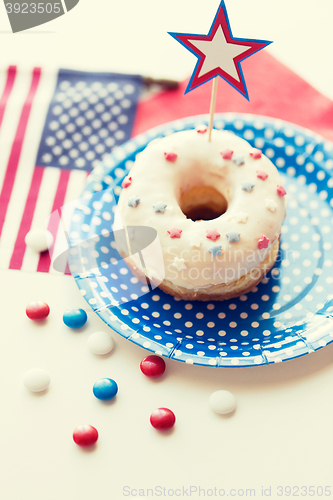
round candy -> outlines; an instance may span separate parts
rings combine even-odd
[[[89,337],[87,341],[88,347],[92,353],[100,355],[104,355],[108,353],[113,349],[114,345],[114,341],[110,334],[104,331],[99,331],[92,333]]]
[[[38,252],[42,252],[48,250],[52,246],[53,242],[53,236],[51,232],[47,230],[40,228],[36,228],[38,229],[33,229],[28,232],[25,237],[25,244],[29,247]]]
[[[73,308],[75,309],[67,309],[63,315],[63,320],[66,326],[70,327],[71,328],[79,328],[83,326],[86,322],[87,320],[87,314],[83,309],[77,308]]]
[[[96,442],[98,438],[98,432],[96,428],[90,425],[84,425],[79,426],[74,430],[73,435],[73,439],[77,445],[85,447],[87,446],[91,446],[96,443]]]
[[[150,420],[151,424],[155,429],[160,430],[166,430],[172,428],[175,423],[176,418],[175,417],[174,413],[169,409],[165,408],[158,408],[151,413]]]
[[[140,364],[140,368],[143,374],[150,378],[153,378],[161,376],[164,372],[166,367],[165,362],[161,357],[155,355],[151,355],[146,357],[142,360]]]
[[[23,382],[27,389],[33,392],[40,392],[46,390],[50,383],[50,377],[48,373],[42,369],[36,368],[30,370],[24,375]]]
[[[99,380],[94,384],[93,388],[93,392],[96,398],[102,400],[109,400],[115,397],[118,391],[118,387],[116,382],[113,380],[108,378],[104,378]]]
[[[219,390],[213,393],[212,393],[209,399],[209,403],[211,407],[216,413],[221,414],[226,414],[230,413],[235,410],[237,404],[235,396],[231,392],[224,390]]]
[[[50,307],[45,302],[41,301],[34,301],[29,304],[26,308],[26,313],[28,317],[32,320],[37,321],[41,321],[45,319],[49,314],[50,310]]]

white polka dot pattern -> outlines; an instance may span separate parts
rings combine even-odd
[[[318,135],[282,122],[245,115],[216,115],[215,127],[228,129],[243,137],[256,147],[260,143],[263,150],[279,168],[288,196],[288,210],[282,233],[279,255],[275,266],[259,285],[249,293],[231,301],[210,303],[181,301],[163,293],[157,288],[152,291],[132,276],[117,253],[111,229],[120,184],[136,156],[151,139],[207,122],[207,116],[175,122],[153,130],[126,143],[106,159],[102,167],[93,171],[85,188],[86,197],[73,216],[70,238],[72,248],[70,252],[71,270],[86,300],[102,319],[123,336],[154,352],[192,364],[212,366],[254,366],[286,360],[312,352],[333,341],[333,269],[331,254],[333,243],[333,185],[331,171],[333,167],[333,151]]]

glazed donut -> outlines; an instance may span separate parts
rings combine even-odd
[[[124,226],[148,226],[156,230],[163,257],[164,267],[153,258],[144,264],[123,247],[118,249],[135,275],[157,283],[162,290],[184,300],[223,300],[238,296],[251,290],[274,265],[278,252],[281,228],[285,215],[285,193],[278,171],[272,163],[260,150],[254,149],[244,140],[227,131],[213,130],[210,142],[206,126],[193,130],[181,131],[160,139],[153,140],[137,158],[129,174],[122,182],[123,189],[119,197],[117,220]],[[129,237],[129,248],[135,237],[135,230]]]

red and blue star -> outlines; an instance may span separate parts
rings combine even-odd
[[[190,34],[169,32],[169,34],[179,42],[187,49],[196,56],[198,60],[185,92],[185,94],[212,79],[219,76],[231,85],[245,97],[249,99],[244,77],[240,63],[245,59],[269,45],[270,41],[243,38],[236,38],[232,34],[228,16],[224,0],[221,1],[212,25],[207,35]]]

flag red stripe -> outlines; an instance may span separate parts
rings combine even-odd
[[[51,213],[59,209],[63,206],[67,189],[70,174],[70,170],[62,170],[60,174],[57,190],[55,196]],[[50,252],[45,252],[40,255],[40,257],[37,269],[38,272],[49,272],[51,263],[52,248]],[[48,229],[52,234],[55,241],[59,225],[59,217],[51,217],[50,221],[48,225]]]
[[[0,128],[2,123],[6,107],[7,102],[12,90],[14,83],[17,69],[16,66],[9,66],[8,70],[7,71],[7,78],[4,90],[2,95],[0,99]]]
[[[2,188],[0,195],[0,235],[1,235],[9,202],[12,193],[21,152],[25,134],[32,105],[40,79],[41,73],[41,68],[34,68],[32,78],[31,85],[27,97],[23,106],[20,118],[12,146],[10,155]]]
[[[9,266],[9,269],[21,269],[25,251],[26,247],[24,240],[27,233],[30,230],[33,217],[38,196],[41,183],[43,177],[44,169],[42,168],[35,168],[26,202],[24,212],[22,217],[20,226],[15,244],[14,249]]]

